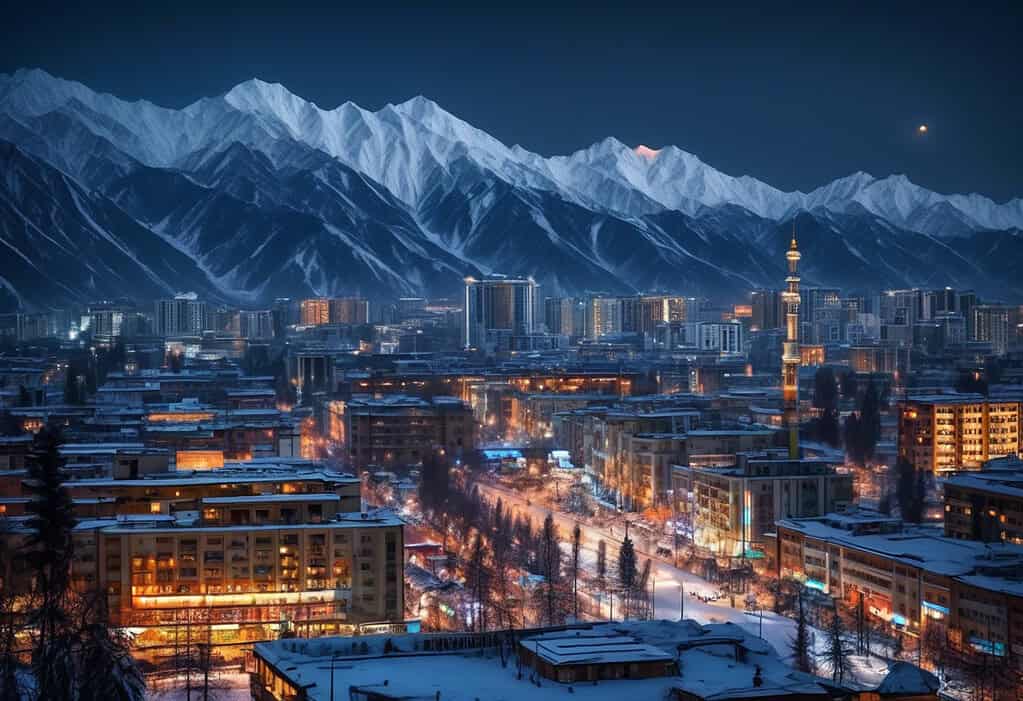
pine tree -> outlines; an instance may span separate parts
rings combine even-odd
[[[797,670],[808,673],[813,673],[812,654],[810,648],[809,630],[802,596],[800,594],[798,601],[796,627],[795,634],[791,642],[793,665]]]
[[[579,619],[579,605],[578,582],[580,567],[581,541],[581,528],[577,522],[572,530],[571,553],[571,563],[572,591],[574,614],[575,621]]]
[[[60,454],[61,435],[57,429],[47,425],[37,434],[30,461],[26,486],[32,498],[26,506],[29,517],[25,523],[30,532],[26,542],[26,559],[34,574],[36,603],[30,615],[30,621],[37,631],[33,654],[33,665],[40,698],[73,698],[74,672],[72,662],[72,637],[69,625],[70,570],[73,554],[72,531],[76,523],[72,513],[72,501],[64,485],[63,460]]]
[[[635,550],[632,540],[626,535],[619,550],[618,565],[618,582],[625,597],[623,609],[623,618],[627,620],[631,600],[635,588],[638,571]]]
[[[82,625],[77,635],[78,701],[145,701],[145,679],[137,663],[130,653],[130,641],[121,629],[112,627],[106,614],[105,597],[102,592],[93,592],[84,603],[87,608]]]
[[[538,559],[540,567],[540,573],[545,580],[540,588],[542,614],[548,625],[553,625],[563,620],[563,613],[561,603],[561,552],[557,529],[554,523],[552,515],[548,513],[544,521],[541,531],[538,546]]]
[[[844,638],[845,634],[845,629],[840,616],[836,608],[826,631],[827,645],[824,654],[824,658],[828,663],[832,671],[832,680],[841,684],[848,669],[850,651]]]

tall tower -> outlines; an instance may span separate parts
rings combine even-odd
[[[782,295],[786,319],[786,339],[783,346],[782,369],[782,382],[784,406],[784,423],[789,433],[789,455],[791,459],[799,459],[798,373],[801,359],[799,345],[799,316],[800,298],[798,268],[801,255],[797,248],[795,233],[795,224],[789,249],[786,254],[788,265],[788,275],[786,279],[786,288]]]

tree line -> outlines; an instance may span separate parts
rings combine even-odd
[[[526,627],[526,607],[535,612],[535,624],[560,625],[570,618],[580,618],[582,586],[588,578],[601,596],[618,593],[621,617],[644,615],[648,610],[645,588],[649,567],[639,568],[633,542],[627,536],[620,547],[614,573],[609,572],[606,542],[598,541],[595,577],[587,578],[582,567],[583,535],[579,523],[567,534],[562,534],[550,512],[538,526],[528,517],[512,512],[499,497],[492,505],[481,497],[478,485],[463,473],[453,480],[449,463],[441,451],[434,451],[423,460],[419,496],[422,510],[428,521],[441,531],[446,552],[449,530],[454,531],[465,546],[460,564],[472,605],[471,630],[478,631]],[[518,578],[524,573],[533,574],[531,583]]]

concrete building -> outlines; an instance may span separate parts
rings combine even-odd
[[[372,465],[381,467],[419,464],[433,449],[444,448],[452,461],[469,458],[476,448],[476,429],[472,410],[468,403],[454,397],[440,396],[428,400],[402,395],[389,395],[379,399],[367,397],[353,397],[343,408],[346,457],[350,465],[360,470]]]
[[[756,557],[753,553],[765,550],[765,534],[773,532],[775,522],[785,518],[819,516],[851,504],[853,499],[853,476],[838,470],[826,460],[788,458],[784,450],[738,453],[736,465],[727,467],[677,465],[672,468],[673,491],[678,501],[676,512],[689,516],[695,544],[721,555]]]
[[[500,336],[528,336],[538,331],[537,308],[538,284],[531,278],[512,278],[501,275],[491,275],[478,280],[474,278],[466,278],[464,314],[465,318],[463,342],[465,348],[491,348],[499,344]]]
[[[990,542],[1009,542],[1023,546],[1023,462],[1017,456],[988,461],[980,471],[954,474],[943,480],[945,535],[952,538]]]
[[[1004,305],[985,304],[972,307],[971,312],[973,323],[970,339],[974,341],[990,343],[993,353],[997,355],[1004,355],[1008,352],[1010,340],[1013,340],[1014,334],[1010,332],[1010,321],[1011,307]]]
[[[187,628],[193,642],[210,640],[220,658],[240,661],[253,643],[292,632],[301,637],[355,633],[364,625],[402,625],[404,619],[402,570],[403,526],[393,515],[362,512],[358,478],[314,469],[315,464],[301,462],[235,466],[196,475],[171,473],[138,479],[81,479],[67,483],[77,519],[72,584],[81,591],[104,591],[112,625],[133,629],[133,655],[157,664],[177,654]],[[4,537],[20,544],[27,533],[23,516],[4,520]],[[0,575],[12,587],[28,586],[9,571]]]
[[[1023,647],[1023,628],[1018,622],[1023,606],[1023,548],[1013,545],[973,542],[943,537],[924,527],[906,528],[900,521],[872,512],[849,512],[808,519],[782,519],[777,524],[778,576],[799,578],[807,586],[853,605],[863,601],[867,615],[896,629],[919,637],[929,626],[939,627],[940,639],[947,639],[952,647],[1001,656],[1012,655],[1016,660]]]
[[[989,459],[1020,453],[1020,401],[994,401],[979,395],[949,394],[913,396],[898,403],[898,455],[920,469],[936,473],[967,469],[977,469]]]
[[[154,331],[156,335],[165,337],[182,336],[198,336],[208,327],[207,308],[206,302],[198,299],[195,293],[178,294],[174,298],[157,300],[155,304]]]

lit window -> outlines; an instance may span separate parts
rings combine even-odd
[[[150,510],[151,514],[161,514],[161,506],[160,502],[152,502],[150,505]]]

